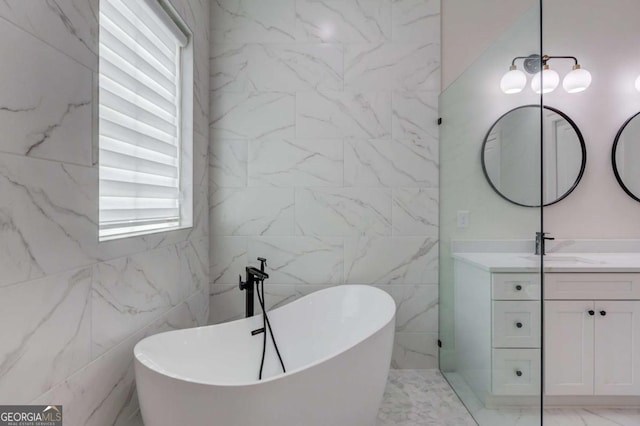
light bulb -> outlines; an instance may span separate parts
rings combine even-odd
[[[506,94],[515,94],[521,92],[526,85],[527,79],[525,74],[512,65],[509,70],[502,78],[500,84],[501,90]]]
[[[544,93],[549,93],[555,90],[559,83],[560,79],[558,74],[556,71],[549,69],[549,65],[544,65],[543,71],[535,74],[532,80],[531,85],[532,90],[537,94]]]
[[[563,86],[565,90],[569,93],[576,93],[581,92],[585,90],[590,86],[592,79],[591,74],[587,70],[581,69],[580,65],[576,64],[573,69],[570,73],[566,75],[563,81]]]
[[[635,86],[636,90],[640,92],[640,77],[639,75],[635,82]]]

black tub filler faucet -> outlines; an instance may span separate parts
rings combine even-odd
[[[245,317],[250,317],[254,315],[254,299],[255,289],[259,282],[263,281],[269,278],[269,275],[265,272],[266,260],[265,258],[260,257],[256,259],[261,262],[261,267],[258,269],[252,266],[248,266],[245,268],[246,276],[246,281],[242,282],[242,275],[239,276],[239,286],[240,290],[246,290],[245,301]]]

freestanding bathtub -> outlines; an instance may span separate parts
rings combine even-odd
[[[146,426],[205,426],[374,426],[390,366],[395,324],[395,304],[391,297],[382,290],[369,286],[341,285],[316,292],[268,313],[287,372],[283,374],[269,338],[262,382],[258,380],[263,334],[252,336],[251,331],[262,327],[262,315],[217,325],[162,333],[143,339],[135,347],[135,373],[142,416]]]

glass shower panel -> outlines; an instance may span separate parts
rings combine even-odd
[[[535,253],[536,234],[542,232],[542,180],[543,158],[542,139],[544,114],[554,112],[542,109],[541,95],[532,90],[531,85],[539,60],[525,58],[534,55],[541,55],[541,19],[539,2],[532,0],[530,9],[519,17],[465,72],[442,93],[440,100],[440,189],[440,369],[478,424],[482,426],[542,425],[542,351],[541,260]],[[524,73],[515,78],[527,80],[523,90],[514,94],[504,94],[510,83],[522,88],[522,81],[500,83],[515,58],[515,66]]]

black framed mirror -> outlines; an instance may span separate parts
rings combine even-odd
[[[626,121],[619,130],[615,138],[612,150],[612,165],[615,176],[622,189],[633,199],[640,202],[640,167],[638,167],[638,160],[640,160],[640,113],[637,113]]]
[[[578,127],[566,114],[552,107],[544,106],[542,116],[544,126],[540,125],[541,116],[539,105],[524,105],[509,111],[496,120],[487,133],[482,146],[481,157],[483,172],[489,184],[497,194],[511,203],[525,207],[540,207],[540,177],[541,155],[544,155],[544,176],[543,205],[548,206],[557,203],[565,198],[577,187],[584,173],[587,155],[584,139]],[[541,132],[544,132],[542,152],[540,148]]]

